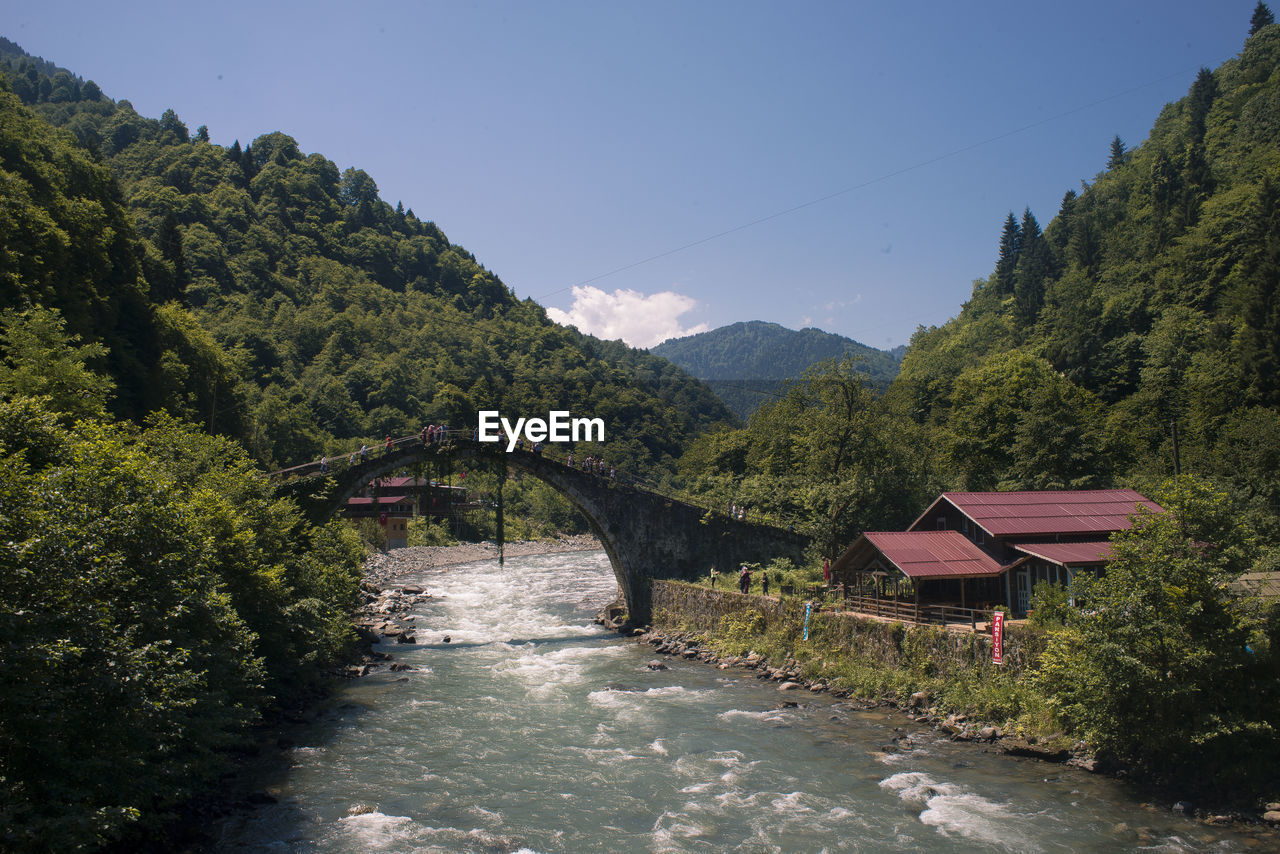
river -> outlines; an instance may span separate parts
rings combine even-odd
[[[784,693],[740,670],[718,670],[704,663],[668,660],[668,670],[648,670],[653,648],[620,638],[591,623],[594,613],[617,592],[604,552],[522,556],[499,568],[494,562],[460,565],[401,579],[436,594],[417,609],[418,645],[384,647],[413,671],[384,669],[345,684],[310,724],[293,731],[283,762],[265,769],[262,785],[278,800],[232,816],[217,831],[219,852],[618,852],[1215,851],[1262,850],[1263,842],[1139,803],[1117,782],[1071,768],[995,755],[976,745],[952,743],[894,713],[862,711],[827,695]],[[908,731],[913,747],[894,748],[895,727]]]

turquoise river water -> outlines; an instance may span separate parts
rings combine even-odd
[[[346,684],[311,724],[290,735],[297,744],[262,783],[279,801],[233,816],[218,829],[219,852],[858,852],[973,851],[1064,852],[1265,850],[1267,842],[1142,804],[1122,784],[1071,768],[995,755],[974,744],[955,744],[893,713],[866,712],[826,695],[783,693],[745,671],[717,669],[704,663],[669,660],[669,670],[647,670],[653,648],[620,638],[591,623],[593,614],[616,594],[616,583],[602,551],[516,558],[501,569],[493,562],[454,566],[401,580],[423,585],[436,596],[417,610],[418,644],[384,647],[414,671],[392,673],[388,668]],[[897,726],[912,734],[913,748],[898,751],[891,745]],[[778,708],[786,700],[799,700],[799,708]]]

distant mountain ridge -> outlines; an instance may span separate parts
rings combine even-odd
[[[891,352],[873,348],[849,338],[811,327],[796,331],[765,320],[735,323],[706,332],[667,341],[650,349],[650,353],[667,359],[707,383],[738,416],[745,419],[760,405],[778,393],[787,380],[796,379],[815,363],[849,354],[861,359],[864,370],[873,385],[886,388],[897,375],[902,348]]]

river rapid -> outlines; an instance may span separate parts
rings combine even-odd
[[[281,762],[263,769],[260,783],[277,801],[229,817],[215,832],[219,852],[865,852],[974,851],[1064,852],[1265,850],[1267,842],[1141,804],[1120,783],[1071,768],[996,755],[972,744],[955,744],[893,712],[863,711],[829,696],[781,692],[748,672],[671,659],[666,670],[648,670],[653,648],[620,638],[591,622],[597,610],[616,595],[616,583],[604,552],[577,552],[452,566],[398,579],[426,587],[435,596],[416,607],[417,645],[383,645],[408,671],[380,670],[344,684],[311,723],[288,734],[293,743]],[[903,730],[911,736],[907,750],[893,744]]]

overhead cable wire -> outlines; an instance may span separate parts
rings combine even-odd
[[[791,214],[867,188],[969,152],[1127,96],[1188,73],[1183,69],[1130,88],[949,151],[846,187],[655,254],[555,290],[536,298],[537,302],[571,289],[581,287],[680,253]]]

